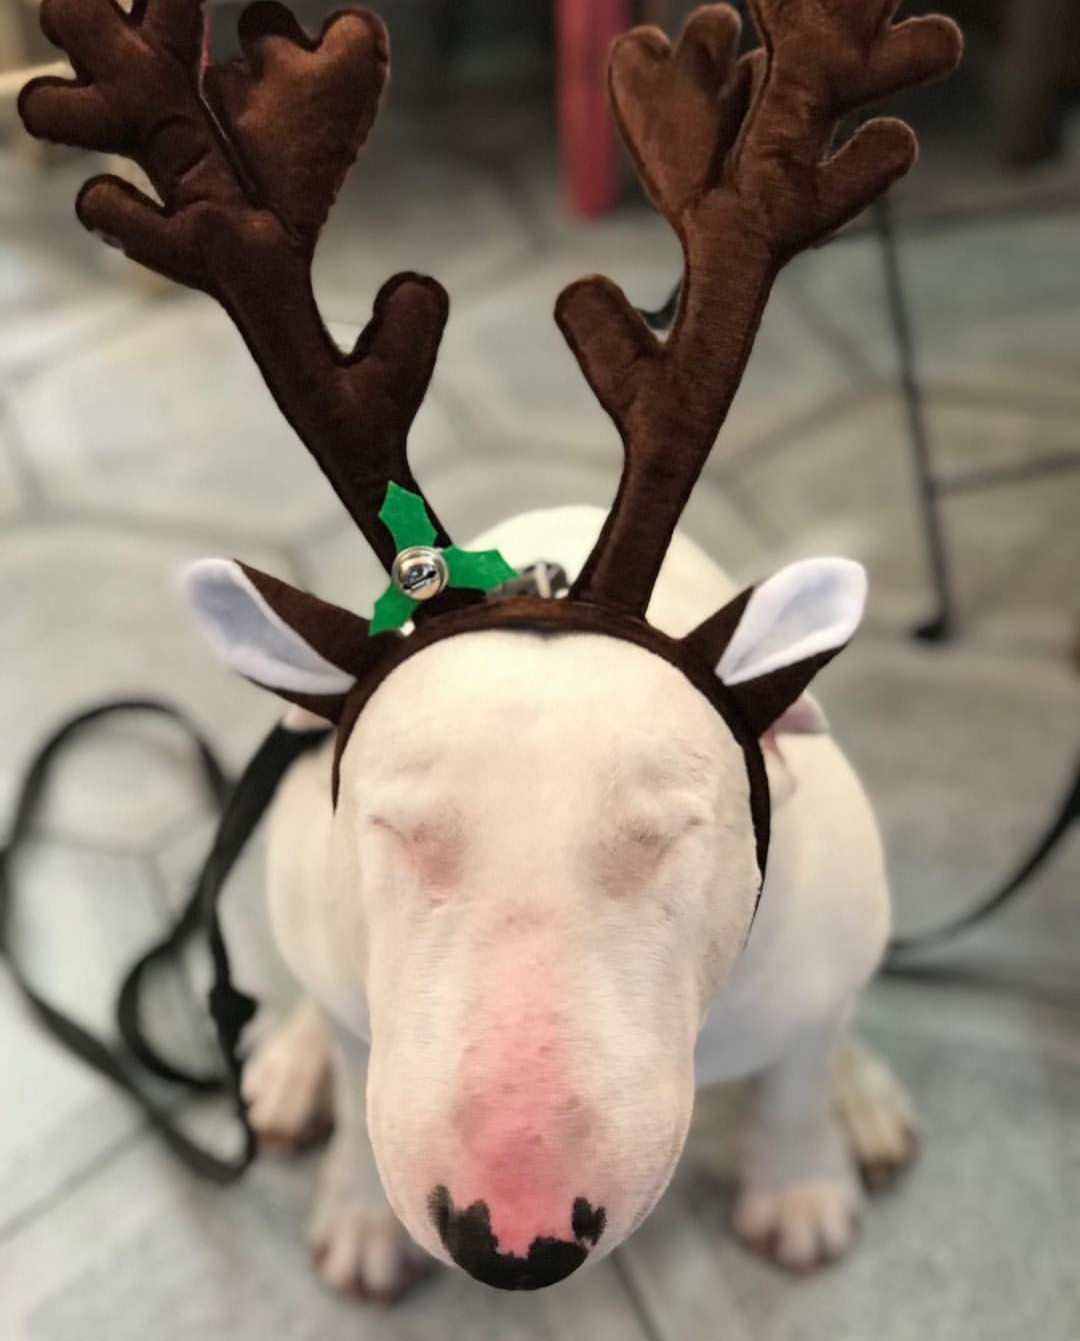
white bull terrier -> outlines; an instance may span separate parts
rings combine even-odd
[[[303,759],[286,780],[272,816],[269,863],[271,917],[281,952],[309,995],[250,1062],[245,1083],[253,1124],[270,1144],[299,1144],[329,1117],[332,1067],[335,1133],[324,1165],[310,1234],[320,1275],[338,1289],[381,1297],[396,1295],[419,1267],[414,1242],[495,1285],[547,1284],[612,1250],[644,1220],[669,1181],[686,1137],[696,1087],[760,1075],[733,1222],[740,1239],[793,1270],[807,1270],[840,1254],[854,1238],[862,1204],[859,1169],[877,1183],[909,1160],[916,1135],[911,1103],[886,1069],[847,1035],[853,1001],[879,962],[890,926],[888,892],[875,820],[862,788],[808,695],[785,714],[767,756],[774,811],[768,870],[757,916],[742,761],[721,721],[671,665],[603,636],[543,639],[495,631],[456,637],[416,655],[375,692],[344,754],[338,812],[331,812],[326,754]],[[649,613],[651,622],[680,637],[735,593],[731,582],[681,534],[670,549]],[[521,566],[543,553],[574,573],[591,549],[604,516],[589,508],[522,516],[480,539]],[[827,575],[832,586],[817,613],[827,636],[845,642],[862,612],[863,571],[843,561],[813,561],[788,568],[804,592]],[[781,654],[808,636],[797,605],[765,611],[743,656]],[[471,1215],[458,1239],[445,1233],[447,1214]],[[471,1225],[490,1249],[461,1243]]]
[[[342,11],[311,38],[279,3],[256,3],[239,19],[240,58],[210,63],[201,0],[42,0],[45,35],[68,53],[77,78],[33,80],[19,102],[32,134],[135,159],[154,187],[154,198],[113,177],[94,177],[78,195],[81,222],[154,270],[217,298],[237,324],[277,401],[392,578],[369,621],[235,562],[208,561],[190,579],[195,610],[226,665],[337,726],[334,749],[297,765],[283,787],[270,842],[270,898],[279,943],[310,998],[253,1062],[247,1080],[253,1123],[270,1139],[298,1141],[325,1117],[328,1067],[335,1069],[335,1129],[312,1230],[320,1273],[334,1286],[389,1298],[411,1279],[421,1248],[490,1285],[519,1289],[550,1285],[615,1248],[646,1216],[669,1181],[686,1137],[696,1086],[757,1073],[761,1080],[734,1219],[740,1236],[791,1268],[807,1269],[847,1247],[859,1212],[858,1166],[882,1174],[910,1156],[915,1124],[898,1086],[844,1037],[853,1000],[882,955],[889,911],[879,843],[867,801],[804,689],[856,629],[864,601],[864,574],[845,560],[806,561],[741,595],[675,529],[737,390],[772,283],[786,260],[847,224],[913,165],[917,144],[903,122],[874,117],[841,142],[837,130],[863,107],[952,70],[962,47],[954,24],[934,16],[893,24],[898,0],[749,0],[762,45],[742,54],[739,15],[725,3],[696,9],[675,46],[655,29],[637,29],[614,45],[609,76],[615,117],[647,193],[682,242],[684,274],[671,332],[661,340],[613,282],[595,275],[569,285],[555,307],[560,328],[625,447],[624,471],[610,512],[526,516],[463,551],[422,497],[406,456],[409,433],[434,371],[449,300],[435,280],[410,273],[389,280],[353,349],[340,349],[322,322],[310,280],[317,239],[345,173],[373,125],[389,67],[386,31],[370,12]],[[553,559],[578,576],[564,598],[505,594],[514,564]]]

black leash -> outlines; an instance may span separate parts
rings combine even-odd
[[[292,762],[325,741],[330,731],[299,733],[277,727],[269,734],[233,788],[209,743],[182,710],[154,700],[126,700],[106,704],[78,715],[55,732],[32,761],[19,799],[8,844],[0,852],[0,955],[6,957],[21,995],[44,1027],[65,1047],[131,1097],[184,1165],[200,1177],[224,1185],[237,1180],[256,1157],[256,1144],[241,1093],[240,1039],[256,1008],[255,1000],[235,989],[217,910],[224,884]],[[11,912],[14,898],[12,868],[19,846],[28,836],[51,771],[61,751],[86,728],[108,717],[136,712],[157,714],[177,723],[195,743],[205,782],[221,814],[211,850],[182,912],[167,936],[139,959],[122,984],[115,1012],[123,1047],[114,1048],[50,1004],[28,982],[11,941]],[[140,1020],[141,992],[148,969],[175,956],[199,933],[205,934],[214,969],[209,1004],[224,1065],[222,1071],[198,1074],[169,1063],[146,1039]],[[234,1159],[223,1158],[194,1143],[177,1126],[166,1105],[150,1091],[141,1073],[147,1073],[194,1092],[228,1094],[243,1132],[242,1150]]]
[[[1005,967],[975,966],[952,962],[924,962],[926,955],[985,922],[1016,899],[1076,825],[1080,829],[1080,766],[1079,762],[1072,783],[1049,826],[1008,880],[969,910],[944,924],[925,931],[896,937],[890,942],[881,972],[890,977],[937,986],[970,988],[991,987],[995,992],[1039,1000],[1051,1006],[1080,1007],[1080,993],[1019,979]]]
[[[906,974],[910,971],[903,964],[910,956],[925,953],[981,924],[1013,900],[1059,845],[1071,827],[1080,823],[1080,763],[1060,809],[1047,830],[1005,884],[971,909],[943,925],[924,932],[894,938],[889,945],[885,971]]]

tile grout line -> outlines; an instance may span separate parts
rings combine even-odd
[[[111,512],[92,506],[61,505],[52,505],[31,520],[41,530],[82,527],[166,542],[185,542],[205,547],[226,547],[237,544],[263,549],[269,554],[280,557],[282,544],[280,533],[257,531],[224,529],[216,525],[201,525],[190,518],[179,520],[169,517],[137,512]]]
[[[937,379],[927,387],[929,401],[985,412],[987,408],[1021,411],[1037,420],[1073,419],[1080,408],[1080,398],[1062,391],[1052,397],[1043,390],[1033,392],[1007,387],[999,389],[965,382],[955,374]]]
[[[667,1333],[660,1328],[637,1282],[621,1248],[611,1254],[612,1267],[615,1272],[648,1341],[669,1341]]]
[[[101,857],[119,861],[140,861],[144,854],[143,849],[134,849],[117,846],[106,840],[84,836],[61,827],[54,828],[45,823],[33,827],[24,837],[27,848],[54,847],[70,853],[92,857]]]
[[[796,446],[798,435],[818,433],[876,402],[892,400],[897,395],[895,386],[891,381],[868,381],[834,392],[808,410],[799,411],[781,423],[742,443],[734,454],[716,456],[705,477],[721,483],[727,476],[758,468],[775,460],[778,455]]]
[[[55,373],[82,356],[87,350],[89,337],[93,337],[95,353],[105,349],[130,335],[138,323],[137,318],[141,318],[152,312],[159,302],[169,300],[173,295],[164,293],[153,297],[131,293],[131,305],[119,308],[104,332],[99,330],[100,318],[77,331],[57,347],[26,367],[10,372],[10,387],[17,392],[45,373]],[[102,286],[102,293],[107,294],[124,289],[125,281],[121,279]]]
[[[879,374],[871,359],[862,353],[862,345],[856,331],[846,332],[831,320],[829,312],[821,308],[811,295],[808,285],[803,282],[805,271],[791,272],[791,278],[783,293],[810,333],[818,336],[846,374],[856,384],[877,380]],[[887,324],[888,314],[882,311],[883,322]],[[893,351],[895,363],[895,347]]]
[[[188,956],[181,953],[173,957],[170,965],[173,975],[171,983],[183,997],[184,1005],[191,1007],[191,1014],[185,1013],[187,1041],[195,1051],[209,1056],[213,1061],[217,1060],[214,1039],[214,1027],[205,993],[200,990]],[[151,904],[161,913],[166,927],[173,930],[178,920],[177,911],[170,905],[167,881],[156,858],[146,854],[141,863],[147,882]]]
[[[135,852],[138,857],[158,861],[163,851],[199,834],[203,825],[208,826],[207,845],[211,842],[220,818],[212,803],[212,798],[204,795],[202,800],[166,822]],[[203,790],[197,783],[197,790]]]
[[[780,530],[766,508],[761,505],[740,475],[733,473],[716,485],[719,491],[754,536],[757,542],[767,550],[781,548],[788,539]]]
[[[0,428],[3,432],[3,447],[12,467],[19,493],[19,506],[9,520],[17,524],[33,523],[39,521],[47,506],[45,491],[33,465],[32,458],[22,429],[14,412],[11,395],[5,393],[0,400]]]
[[[105,1172],[139,1142],[145,1140],[149,1129],[141,1121],[133,1130],[125,1132],[102,1150],[87,1163],[70,1175],[64,1182],[37,1201],[26,1207],[6,1223],[0,1226],[0,1245],[7,1243],[63,1204],[73,1194]]]

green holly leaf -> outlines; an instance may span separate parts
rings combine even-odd
[[[370,637],[385,631],[399,628],[412,618],[416,603],[407,595],[392,584],[375,603],[373,616],[368,629]]]
[[[467,588],[485,591],[495,588],[517,576],[516,571],[497,550],[477,552],[464,551],[453,545],[443,551],[449,572],[449,586],[456,588]]]
[[[435,547],[437,533],[421,497],[391,482],[388,486],[385,499],[378,515],[389,531],[398,552],[415,547]],[[451,546],[442,551],[447,565],[449,587],[486,591],[496,587],[516,576],[516,570],[495,550],[473,553]],[[413,617],[417,602],[392,583],[376,603],[368,631],[371,636],[401,627]]]
[[[429,517],[421,497],[391,482],[388,486],[385,499],[378,515],[389,531],[398,552],[414,546],[434,546],[437,538],[436,530]]]

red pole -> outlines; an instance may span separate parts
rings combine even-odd
[[[564,189],[570,209],[583,216],[595,216],[608,212],[617,202],[619,179],[619,151],[609,108],[607,84],[608,55],[613,41],[631,25],[630,0],[556,0],[556,24],[558,48],[558,113]]]

